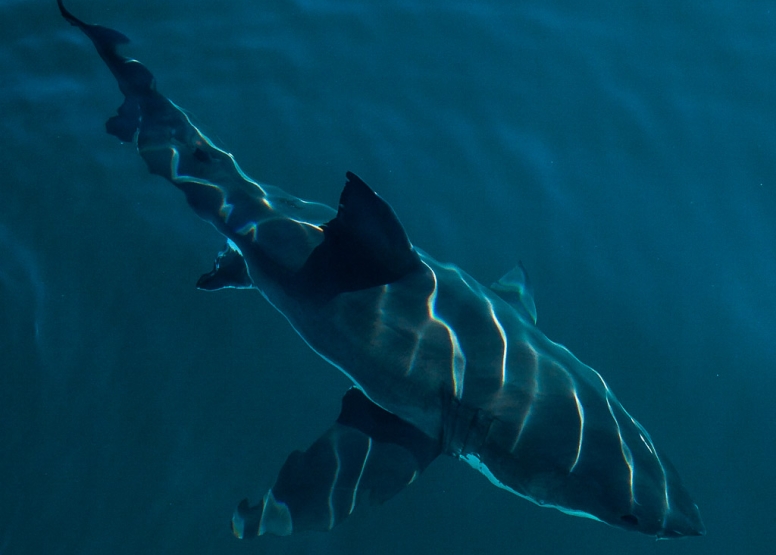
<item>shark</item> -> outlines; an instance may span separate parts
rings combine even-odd
[[[119,31],[79,20],[58,0],[61,16],[87,36],[118,83],[125,100],[106,124],[107,133],[134,145],[150,171],[180,189],[192,210],[226,238],[211,271],[198,278],[197,287],[208,292],[228,288],[257,290],[288,322],[309,347],[353,382],[343,397],[339,417],[309,448],[289,454],[273,485],[255,505],[243,498],[231,517],[231,531],[239,538],[330,530],[360,507],[385,503],[409,485],[439,456],[446,455],[467,463],[499,487],[539,505],[660,538],[696,536],[706,533],[700,513],[670,460],[656,447],[648,431],[627,412],[600,374],[538,330],[531,284],[522,264],[488,287],[454,265],[440,262],[412,244],[392,207],[358,176],[349,171],[336,209],[295,197],[279,188],[254,181],[241,170],[231,154],[217,146],[196,127],[184,111],[157,90],[156,78],[142,63],[118,52],[130,40]]]

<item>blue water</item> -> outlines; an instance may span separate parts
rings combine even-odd
[[[127,51],[153,69],[161,91],[181,106],[254,177],[313,200],[335,204],[347,169],[357,172],[394,206],[415,245],[489,283],[522,260],[532,277],[541,330],[602,373],[622,401],[671,457],[702,510],[707,537],[663,543],[535,506],[490,486],[481,476],[451,459],[437,460],[418,481],[384,506],[357,514],[331,533],[240,542],[231,536],[227,522],[238,499],[262,495],[291,450],[307,447],[336,417],[347,380],[312,354],[256,292],[198,292],[193,285],[222,245],[220,237],[192,214],[175,188],[149,174],[133,149],[104,134],[103,123],[122,101],[114,82],[86,39],[60,18],[53,0],[0,1],[0,114],[0,260],[0,554],[273,553],[290,554],[539,553],[771,553],[776,451],[776,190],[776,7],[765,1],[472,1],[135,1],[67,2],[75,15],[119,29],[134,40]]]

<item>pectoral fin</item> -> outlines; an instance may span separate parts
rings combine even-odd
[[[344,395],[341,413],[336,422],[305,452],[295,451],[286,460],[275,483],[257,506],[251,507],[245,499],[239,504],[232,518],[232,531],[239,538],[267,534],[286,535],[305,530],[329,530],[349,516],[357,506],[380,504],[394,496],[416,478],[441,451],[440,441],[431,439],[416,428],[374,404],[359,389],[353,388]]]
[[[533,289],[523,264],[521,261],[518,265],[496,282],[489,287],[520,313],[529,318],[536,325],[537,316],[535,302],[533,296]]]

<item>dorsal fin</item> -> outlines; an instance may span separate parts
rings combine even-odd
[[[495,283],[490,286],[492,290],[519,312],[528,317],[536,324],[537,316],[532,287],[525,269],[521,261],[519,264]]]
[[[420,268],[421,263],[393,209],[362,180],[352,172],[346,172],[347,182],[341,194],[337,216],[324,225],[324,241],[312,252],[298,276],[299,284],[308,294],[332,297],[343,292],[359,290],[391,283]]]

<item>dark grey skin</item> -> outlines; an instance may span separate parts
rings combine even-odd
[[[164,177],[183,192],[190,206],[228,240],[211,273],[201,276],[197,286],[208,291],[229,287],[257,289],[287,320],[312,349],[350,378],[355,386],[344,396],[341,417],[307,451],[291,453],[274,485],[256,507],[241,501],[231,521],[235,535],[242,538],[269,533],[283,535],[310,529],[329,530],[361,504],[384,502],[414,480],[439,453],[464,460],[499,486],[533,502],[661,538],[701,535],[705,532],[699,513],[671,463],[654,445],[647,431],[626,412],[599,374],[545,336],[535,325],[535,308],[522,266],[487,288],[453,265],[441,264],[412,245],[393,210],[360,179],[349,172],[337,211],[320,204],[303,201],[274,187],[258,184],[242,173],[232,156],[207,139],[176,105],[156,91],[155,77],[140,63],[117,53],[116,47],[129,40],[117,31],[79,21],[58,1],[62,16],[88,36],[116,79],[126,100],[105,127],[122,141],[135,143],[150,172]]]

